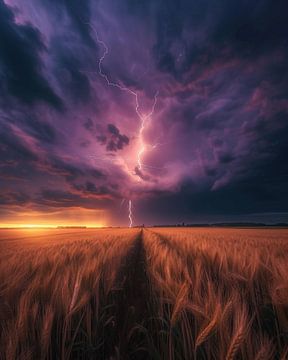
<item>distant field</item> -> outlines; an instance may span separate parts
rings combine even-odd
[[[288,359],[288,229],[165,228],[141,229],[74,229],[0,230],[0,359],[149,359],[252,359]]]

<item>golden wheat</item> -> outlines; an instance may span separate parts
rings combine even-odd
[[[257,360],[288,359],[287,339],[288,327],[288,231],[277,229],[223,229],[153,228],[155,229],[47,230],[28,231],[4,230],[0,234],[0,360],[33,359],[161,359],[165,360],[192,359],[239,359]]]

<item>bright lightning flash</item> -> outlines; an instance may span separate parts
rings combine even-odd
[[[141,114],[137,116],[139,116],[141,121],[141,125],[139,131],[139,142],[140,144],[139,149],[137,155],[138,170],[142,170],[142,157],[146,150],[146,146],[144,140],[143,135],[147,121],[151,118],[154,112],[156,104],[157,104],[158,91],[157,91],[154,97],[154,100],[152,108],[149,114],[143,115]]]
[[[109,48],[104,41],[100,39],[96,30],[91,23],[87,23],[91,28],[95,34],[97,43],[103,47],[104,51],[98,62],[98,72],[101,77],[106,81],[107,85],[112,87],[117,88],[122,91],[127,92],[132,95],[135,99],[135,111],[140,120],[140,127],[138,132],[139,146],[137,153],[137,165],[136,169],[141,175],[141,171],[144,165],[142,161],[143,156],[146,150],[147,145],[145,143],[143,134],[144,134],[145,129],[147,122],[151,119],[155,109],[157,103],[157,99],[159,92],[157,91],[155,95],[151,111],[147,114],[142,114],[139,109],[139,101],[137,92],[134,91],[127,87],[115,82],[110,81],[107,75],[103,72],[102,65],[105,58],[109,52]],[[132,227],[133,223],[132,208],[132,202],[133,201],[129,200],[129,227]]]
[[[128,209],[129,213],[128,217],[129,215],[129,223],[130,221],[129,225],[129,229],[130,228],[133,226],[133,222],[132,207],[132,202],[130,199],[128,203]]]

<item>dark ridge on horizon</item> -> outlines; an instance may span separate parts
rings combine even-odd
[[[229,222],[225,223],[222,222],[218,223],[203,223],[189,224],[181,223],[177,224],[159,225],[154,225],[151,227],[244,227],[242,228],[249,227],[257,227],[255,228],[262,227],[284,228],[288,227],[288,223],[278,223],[272,224],[253,222]]]

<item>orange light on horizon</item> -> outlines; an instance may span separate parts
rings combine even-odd
[[[78,224],[72,224],[74,223],[66,224],[14,224],[8,223],[10,224],[0,224],[0,229],[5,229],[10,228],[14,229],[17,228],[36,229],[47,228],[55,229],[63,227],[63,228],[68,227],[77,227],[96,228],[102,228],[106,226],[104,223],[98,223]]]
[[[49,228],[56,229],[60,227],[76,227],[99,228],[107,226],[109,215],[106,211],[100,210],[78,208],[74,207],[69,209],[63,209],[51,212],[42,212],[33,210],[15,211],[12,216],[8,216],[0,221],[0,228],[21,228],[32,229]]]

